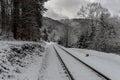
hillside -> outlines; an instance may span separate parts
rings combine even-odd
[[[59,42],[61,39],[62,43],[61,41],[62,45],[66,40],[65,39],[66,33],[65,35],[66,31],[66,28],[65,30],[66,25],[60,22],[61,21],[54,20],[50,18],[46,17],[44,17],[43,20],[42,24],[43,24],[41,31],[42,29],[42,31],[46,30],[48,35],[48,40],[46,41],[52,41]],[[67,24],[67,26],[68,26],[68,25]]]
[[[58,41],[62,39],[60,38],[66,38],[66,34],[67,30],[69,34],[68,37],[68,42],[71,46],[74,42],[75,44],[78,40],[78,38],[81,34],[85,34],[85,33],[88,28],[88,26],[92,25],[90,24],[90,20],[80,19],[72,19],[68,21],[68,23],[65,22],[67,21],[61,20],[61,21],[50,19],[52,18],[45,17],[44,16],[43,21],[42,25],[43,23],[42,30],[47,29],[48,33],[49,37],[48,35],[48,40],[51,41]],[[63,42],[66,40],[62,41]]]
[[[101,21],[96,20],[86,19],[64,19],[59,21],[51,19],[51,18],[44,17],[43,20],[43,25],[42,30],[44,31],[46,28],[48,36],[48,41],[51,41],[56,42],[64,46],[69,47],[73,47],[84,48],[96,50],[108,52],[112,52],[119,53],[118,47],[119,49],[120,45],[120,41],[119,37],[120,39],[119,30],[119,22],[113,23],[115,21],[111,21],[114,20],[111,18],[106,21],[105,24],[106,25],[108,26],[109,24],[109,27],[106,27],[106,30],[108,31],[102,32],[104,28],[103,27],[100,22]],[[104,43],[105,41],[105,45]],[[106,49],[105,47],[106,45]],[[103,37],[105,38],[102,38]]]

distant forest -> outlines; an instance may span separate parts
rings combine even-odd
[[[79,18],[75,19],[63,19],[58,21],[47,17],[43,19],[43,31],[45,31],[47,37],[46,39],[47,41],[51,41],[56,42],[64,46],[69,47],[75,47],[85,49],[91,49],[100,51],[109,52],[120,53],[120,49],[119,51],[120,45],[120,18],[118,15],[112,16],[108,9],[103,7],[100,3],[88,3],[88,4],[81,7],[77,14]]]

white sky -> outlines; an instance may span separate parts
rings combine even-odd
[[[77,13],[82,5],[85,5],[89,2],[99,2],[106,8],[108,8],[111,13],[115,15],[119,13],[117,12],[120,12],[120,8],[119,10],[120,4],[120,0],[49,0],[49,1],[45,3],[45,7],[49,10],[43,15],[54,19],[60,20],[58,19],[69,18],[77,18]]]

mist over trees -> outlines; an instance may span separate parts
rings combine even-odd
[[[120,18],[115,16],[111,16],[111,14],[108,9],[103,7],[100,3],[90,3],[85,6],[83,6],[81,7],[79,12],[77,13],[80,18],[76,19],[63,19],[59,21],[61,24],[57,24],[57,22],[52,23],[52,22],[49,21],[45,22],[49,24],[45,25],[50,27],[49,28],[49,29],[52,28],[50,31],[52,33],[47,33],[50,34],[54,34],[54,35],[48,35],[49,38],[51,36],[51,39],[48,40],[57,42],[62,45],[68,47],[74,47],[86,49],[90,49],[97,50],[101,51],[110,52],[120,53],[119,49],[120,47],[120,36],[119,32],[120,28]],[[55,40],[51,40],[55,38],[55,35],[57,35],[57,39]],[[62,24],[63,26],[59,26]],[[55,28],[59,28],[59,30],[57,29]],[[61,34],[60,32],[61,29]],[[49,30],[47,31],[49,32]],[[50,22],[50,25],[49,23]],[[65,34],[62,34],[63,33]]]
[[[44,3],[48,0],[1,0],[0,3],[0,39],[4,40],[5,39],[9,39],[33,41],[39,41],[42,39],[41,38],[46,41],[51,41],[56,42],[64,46],[69,47],[74,47],[87,49],[91,49],[108,52],[115,52],[120,53],[119,49],[120,47],[120,17],[118,16],[111,16],[111,14],[108,9],[103,7],[100,3],[88,3],[88,4],[81,7],[77,14],[78,14],[79,18],[77,19],[63,19],[58,21],[45,17],[43,17],[43,15],[46,10],[46,8],[44,8]]]
[[[85,6],[83,6],[81,7],[79,12],[77,13],[80,18],[84,19],[88,20],[86,19],[90,20],[90,23],[87,28],[85,32],[84,30],[78,37],[78,41],[77,41],[74,46],[81,48],[93,49],[96,50],[108,52],[119,52],[118,47],[119,49],[119,40],[118,40],[120,35],[119,34],[117,30],[116,32],[116,29],[120,29],[119,22],[119,21],[115,16],[111,16],[111,15],[108,9],[104,8],[100,3],[90,3]]]
[[[22,40],[30,40],[35,41],[40,40],[41,36],[40,29],[42,25],[42,15],[46,9],[45,9],[43,5],[44,5],[44,2],[48,1],[46,0],[2,0],[0,1],[1,5],[0,9],[1,15],[0,13],[1,18],[0,16],[1,26],[1,30],[0,34],[2,35],[6,35],[3,37],[10,37],[19,40],[17,39]]]

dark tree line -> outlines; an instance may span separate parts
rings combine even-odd
[[[17,39],[22,40],[29,40],[36,41],[40,40],[41,36],[40,29],[42,25],[42,15],[46,9],[45,9],[43,5],[44,5],[44,2],[48,1],[46,0],[1,0],[0,3],[1,3],[0,8],[1,12],[0,16],[1,16],[0,22],[1,20],[1,35],[7,35],[9,37],[10,34],[12,34],[13,38],[19,40]]]

